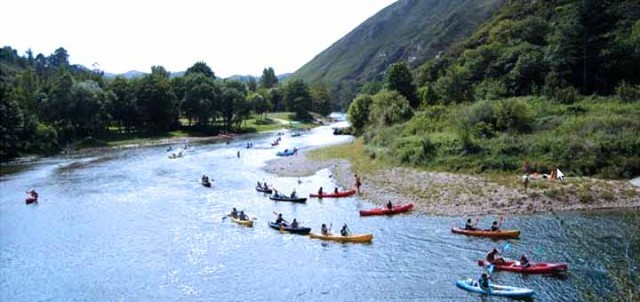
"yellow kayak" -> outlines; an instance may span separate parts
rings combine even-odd
[[[250,219],[248,220],[241,220],[238,218],[230,217],[231,220],[239,224],[249,227],[253,227],[253,223],[254,221]]]
[[[320,234],[310,233],[309,236],[316,239],[335,241],[342,242],[371,242],[373,238],[373,234],[355,234],[344,236],[337,234],[324,235]]]

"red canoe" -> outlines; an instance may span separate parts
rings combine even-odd
[[[409,204],[394,206],[390,209],[386,208],[387,207],[381,208],[376,208],[368,210],[363,210],[359,211],[360,215],[361,216],[382,215],[389,215],[406,212],[410,210],[414,207],[414,203],[409,203]]]
[[[563,272],[567,271],[568,267],[567,263],[555,263],[535,262],[531,262],[529,267],[524,267],[519,265],[519,262],[511,260],[506,260],[505,264],[494,264],[494,269],[499,270],[522,273],[529,274],[550,274]],[[478,265],[485,266],[489,265],[489,262],[485,260],[478,260]]]
[[[323,193],[322,195],[316,194],[310,194],[310,197],[321,198],[332,198],[347,197],[355,194],[356,192],[356,190],[347,190],[349,191],[345,191],[336,193],[330,192],[332,193]]]
[[[28,204],[35,203],[37,202],[37,198],[33,196],[29,196],[31,197],[26,198],[25,203]]]

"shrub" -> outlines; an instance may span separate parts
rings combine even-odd
[[[640,85],[630,85],[623,81],[621,84],[616,87],[615,92],[616,90],[616,95],[621,101],[629,103],[630,102],[636,102],[640,101]]]

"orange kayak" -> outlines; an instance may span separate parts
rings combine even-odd
[[[473,236],[487,237],[494,238],[518,238],[520,234],[520,230],[500,230],[496,231],[484,230],[468,230],[456,227],[452,227],[451,231],[452,233],[468,235]]]

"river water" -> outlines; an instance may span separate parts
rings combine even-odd
[[[0,180],[0,301],[404,301],[497,301],[505,299],[478,296],[455,288],[456,279],[478,276],[483,271],[475,264],[490,248],[511,243],[507,256],[516,257],[521,253],[531,254],[535,260],[570,263],[567,276],[526,276],[503,272],[493,273],[495,283],[533,288],[536,292],[534,301],[582,301],[585,289],[593,289],[597,298],[615,294],[609,268],[625,261],[625,253],[632,224],[625,218],[629,212],[568,213],[507,217],[504,227],[522,229],[520,240],[497,241],[451,234],[450,227],[463,221],[464,217],[445,217],[411,214],[388,217],[358,217],[358,210],[372,208],[372,204],[358,198],[310,200],[305,204],[274,202],[254,190],[256,181],[266,181],[286,193],[295,188],[299,195],[308,195],[321,186],[330,191],[335,185],[327,169],[305,178],[281,178],[263,171],[266,161],[276,158],[274,152],[295,146],[303,150],[323,145],[350,141],[349,136],[333,136],[330,126],[315,128],[301,137],[284,136],[280,147],[270,147],[276,133],[266,133],[236,138],[230,144],[214,143],[197,145],[182,158],[168,159],[167,146],[144,147],[71,157],[46,158],[9,173],[6,166]],[[287,220],[294,218],[317,231],[325,221],[335,232],[345,222],[353,232],[374,233],[372,244],[351,244],[329,243],[297,235],[283,234],[269,228],[266,223],[275,218],[273,212],[282,212]],[[243,227],[222,218],[234,206],[257,218],[254,228]],[[24,205],[25,190],[34,187],[41,194],[38,205]],[[201,187],[198,179],[206,173],[214,180],[212,188]],[[481,223],[488,225],[494,217],[487,217]],[[253,142],[255,147],[246,150],[246,142]],[[602,260],[595,257],[597,250],[603,254]],[[637,274],[638,266],[630,268]]]

